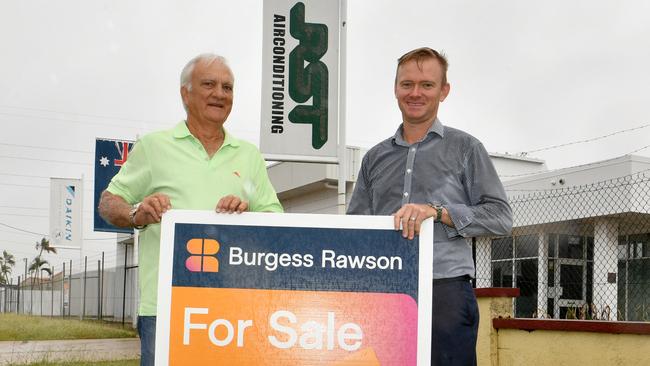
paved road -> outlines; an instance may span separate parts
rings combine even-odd
[[[135,359],[140,356],[140,345],[139,338],[125,338],[121,339],[101,339],[79,340],[59,340],[37,341],[6,341],[0,342],[0,365],[19,364],[24,364],[46,360],[51,361],[93,361],[108,360]]]

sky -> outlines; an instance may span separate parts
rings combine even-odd
[[[545,160],[551,170],[608,159],[632,153],[650,158],[650,1],[559,1],[529,2],[513,0],[478,1],[462,0],[389,1],[383,0],[348,0],[346,115],[347,145],[370,147],[394,133],[401,120],[393,92],[396,58],[415,47],[427,46],[443,51],[449,58],[450,95],[440,107],[439,116],[444,124],[462,129],[480,139],[489,152],[516,154],[529,151],[527,156]],[[24,259],[36,256],[34,244],[49,232],[49,177],[84,178],[84,251],[93,267],[104,249],[108,263],[115,259],[115,234],[94,232],[92,228],[94,138],[133,139],[151,131],[168,128],[185,117],[179,94],[179,73],[188,60],[199,53],[214,52],[227,57],[235,75],[235,103],[225,128],[238,137],[259,144],[262,53],[262,1],[173,1],[1,0],[0,5],[0,127],[0,250],[10,251],[18,261],[13,277],[24,274]],[[74,260],[76,269],[81,253],[63,249],[56,255],[45,256],[59,271],[62,261]],[[595,141],[533,152],[538,149],[591,139]]]

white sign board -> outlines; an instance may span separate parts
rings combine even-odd
[[[393,218],[388,216],[356,216],[301,214],[245,213],[239,215],[217,214],[211,211],[170,210],[163,216],[161,232],[156,340],[156,365],[396,365],[430,365],[431,329],[433,224],[431,219],[423,223],[420,235],[412,240],[405,239],[393,227]]]
[[[80,248],[82,241],[82,231],[83,181],[79,179],[50,178],[51,189],[50,196],[50,244],[55,247]]]
[[[327,1],[265,0],[263,11],[263,54],[260,149],[267,160],[290,161],[337,162],[337,149],[339,102],[339,39],[341,26],[340,1]]]

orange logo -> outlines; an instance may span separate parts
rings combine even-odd
[[[219,272],[219,262],[215,255],[220,250],[220,245],[217,240],[211,239],[194,238],[189,240],[186,245],[187,251],[192,255],[187,258],[185,265],[188,270],[194,272]]]

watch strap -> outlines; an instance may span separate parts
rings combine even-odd
[[[136,229],[141,230],[147,227],[147,225],[136,225],[135,220],[136,215],[139,208],[142,203],[143,202],[139,202],[134,205],[133,205],[131,210],[129,213],[129,221],[132,227]]]
[[[439,204],[435,203],[429,203],[427,204],[435,210],[435,215],[433,216],[434,220],[434,222],[441,222],[442,218],[443,210],[443,206]]]

